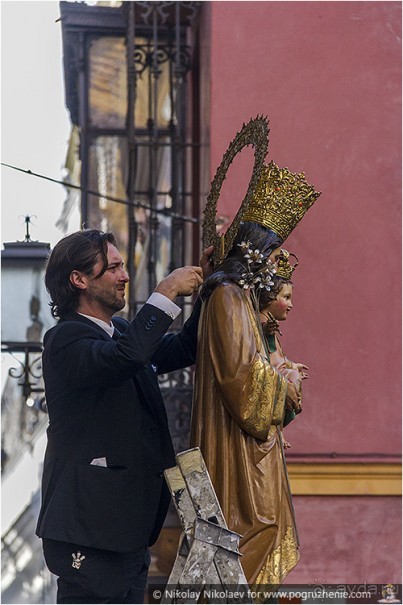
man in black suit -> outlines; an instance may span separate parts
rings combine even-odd
[[[36,534],[42,538],[45,558],[50,571],[59,577],[57,603],[142,603],[149,564],[148,546],[156,541],[165,518],[169,502],[169,494],[163,478],[163,470],[176,464],[165,411],[156,375],[191,365],[195,360],[200,302],[196,302],[193,312],[179,334],[165,334],[180,310],[173,301],[177,295],[192,295],[202,283],[203,270],[197,266],[180,267],[163,279],[131,323],[113,315],[125,306],[125,286],[129,279],[113,235],[95,230],[84,230],[65,237],[55,247],[48,261],[45,282],[51,297],[52,314],[60,319],[58,324],[47,332],[44,339],[43,370],[49,418],[48,441],[44,464],[42,486],[42,503]],[[202,255],[201,264],[207,272],[209,250]]]

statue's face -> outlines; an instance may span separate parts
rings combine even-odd
[[[273,316],[277,321],[282,321],[286,320],[289,312],[293,308],[292,301],[292,296],[293,286],[290,284],[284,284],[274,301],[270,302],[268,306],[268,310]]]

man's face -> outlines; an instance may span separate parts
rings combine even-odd
[[[92,275],[88,278],[87,287],[85,291],[85,296],[90,304],[94,303],[107,310],[114,313],[123,309],[125,305],[125,286],[129,279],[128,275],[124,269],[123,261],[121,256],[116,247],[109,242],[107,254],[108,262],[108,267],[101,277],[97,277],[102,270],[103,264],[101,260],[98,260],[93,269]]]
[[[275,300],[271,302],[268,306],[269,311],[277,321],[282,321],[286,320],[289,312],[293,308],[292,301],[292,292],[293,288],[291,284],[284,284],[277,296]]]

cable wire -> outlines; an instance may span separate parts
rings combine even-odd
[[[75,189],[97,197],[106,199],[110,201],[140,208],[174,218],[193,223],[199,223],[199,219],[197,218],[179,214],[171,211],[169,209],[153,208],[150,205],[139,202],[132,202],[106,194],[101,194],[100,192],[84,188],[78,185],[67,183],[65,181],[52,178],[35,172],[11,165],[7,163],[1,162],[1,165],[26,174],[40,178],[55,183],[60,184],[69,189]]]

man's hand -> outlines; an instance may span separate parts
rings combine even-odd
[[[214,249],[214,248],[213,244],[203,251],[199,263],[203,273],[203,278],[205,279],[211,275],[213,271],[213,266],[210,260],[212,254]]]
[[[164,295],[172,301],[178,296],[188,296],[193,294],[203,282],[202,275],[202,268],[197,266],[187,266],[176,269],[160,282],[154,291]]]
[[[287,385],[287,389],[285,405],[287,409],[291,411],[294,410],[296,414],[300,413],[302,410],[301,398],[296,388],[293,384],[289,383]]]

